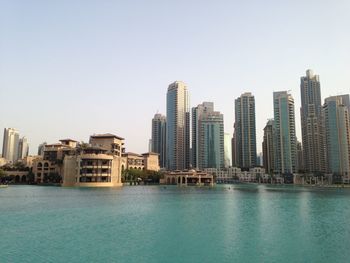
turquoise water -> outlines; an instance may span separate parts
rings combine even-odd
[[[212,188],[145,186],[124,187],[119,189],[92,189],[28,186],[12,186],[0,190],[0,262],[242,262],[350,262],[350,189],[318,189],[294,187],[276,187],[260,185],[225,185]]]

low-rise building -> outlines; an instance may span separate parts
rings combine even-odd
[[[214,184],[214,179],[213,175],[203,171],[190,170],[187,170],[183,171],[172,171],[165,173],[164,178],[161,182],[163,184],[174,184],[182,186],[193,185],[206,185],[213,186]]]
[[[64,158],[63,169],[63,186],[72,186],[95,187],[100,187],[121,186],[121,157],[115,154],[110,153],[106,149],[99,147],[88,147],[79,151],[72,155],[69,155]]]
[[[27,156],[19,160],[20,164],[21,162],[25,167],[32,168],[33,166],[33,161],[41,156]]]
[[[147,170],[154,171],[158,171],[160,170],[159,161],[159,154],[151,152],[140,154],[129,152],[121,154],[123,158],[122,163],[122,170],[129,169]]]
[[[265,182],[269,179],[269,175],[265,174],[265,169],[261,167],[258,167],[250,168],[249,171],[242,171],[241,168],[235,167],[228,167],[230,168],[222,169],[217,169],[213,168],[205,169],[203,170],[208,173],[213,175],[218,183],[230,183],[238,181],[245,182]]]
[[[56,183],[60,183],[64,186],[105,187],[121,186],[122,153],[124,150],[124,139],[112,134],[95,134],[90,137],[90,144],[78,144],[75,140],[69,139],[60,140],[60,143],[45,145],[43,155],[33,160],[33,172],[36,183],[46,183],[53,178]]]

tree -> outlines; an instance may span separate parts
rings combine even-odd
[[[44,183],[61,183],[62,179],[62,177],[57,173],[50,173],[46,175],[45,174],[43,179]]]
[[[5,181],[5,179],[6,175],[4,170],[0,169],[0,183],[6,182]]]

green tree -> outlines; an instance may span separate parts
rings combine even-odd
[[[44,183],[61,183],[62,179],[62,177],[57,173],[50,173],[46,175],[45,175],[43,179]]]

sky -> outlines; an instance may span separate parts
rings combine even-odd
[[[242,1],[168,0],[146,1],[91,1],[87,0],[37,1],[0,0],[0,139],[2,143],[3,128],[10,127],[18,129],[21,136],[26,136],[30,143],[30,154],[36,154],[38,145],[42,142],[54,143],[63,138],[70,138],[80,141],[88,141],[90,135],[96,133],[112,133],[125,138],[126,150],[140,153],[148,151],[148,141],[151,136],[151,120],[156,112],[165,114],[167,86],[179,79],[187,84],[190,94],[191,108],[205,101],[213,101],[215,109],[224,114],[225,132],[232,133],[234,120],[234,100],[245,92],[252,92],[256,101],[257,146],[260,153],[264,127],[268,118],[273,118],[272,91],[289,90],[294,97],[298,138],[300,141],[300,79],[310,67],[320,77],[322,98],[350,92],[350,0]]]

